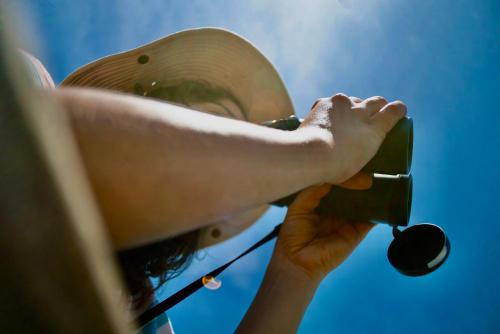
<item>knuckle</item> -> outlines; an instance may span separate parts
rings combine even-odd
[[[388,107],[391,111],[395,111],[407,113],[406,112],[407,109],[406,104],[399,100],[398,100],[396,101],[391,102],[389,106]]]
[[[383,103],[387,104],[387,100],[384,97],[380,96],[373,96],[367,100],[367,104],[376,103],[376,104]]]
[[[346,94],[342,93],[338,93],[331,97],[331,99],[332,101],[337,100],[342,101],[349,100],[349,98]]]
[[[329,98],[321,97],[323,98],[318,98],[313,104],[311,108],[311,110],[315,108],[317,106],[322,104],[329,103],[331,102]]]
[[[349,97],[343,93],[338,93],[334,95],[333,94],[332,99],[348,99]]]
[[[318,98],[320,99],[315,100],[312,106],[311,105],[311,109],[315,109],[314,108],[318,103],[322,101],[322,98]]]
[[[387,101],[384,97],[380,96],[376,96],[375,95],[374,100],[379,102],[383,102],[387,103]]]
[[[357,103],[361,103],[364,101],[360,98],[355,96],[351,96],[349,97],[353,102]]]

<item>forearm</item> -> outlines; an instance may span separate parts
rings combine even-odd
[[[322,131],[304,131],[286,132],[189,110],[183,110],[177,106],[135,97],[94,91],[78,90],[61,90],[53,93],[69,113],[84,163],[114,241],[117,247],[125,247],[148,242],[195,229],[222,218],[226,215],[267,203],[313,184],[325,181],[326,164],[321,162],[327,149]]]
[[[290,265],[291,264],[278,260],[274,255],[269,265],[263,281],[254,300],[237,330],[237,334],[256,333],[277,333],[281,334],[290,333],[296,333],[305,312],[316,291],[319,282],[314,282],[306,275]]]

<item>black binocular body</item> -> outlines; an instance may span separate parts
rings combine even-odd
[[[321,214],[331,214],[344,218],[356,220],[368,220],[381,223],[385,223],[395,226],[407,226],[410,218],[412,195],[412,179],[409,173],[412,160],[413,136],[413,122],[409,117],[400,120],[388,134],[378,151],[362,170],[369,173],[373,174],[373,182],[371,188],[364,190],[354,190],[333,186],[330,192],[322,200],[316,211]],[[262,125],[278,129],[291,131],[297,129],[302,122],[294,116],[285,119],[267,122]],[[287,206],[292,203],[297,194],[293,194],[272,203],[278,206]]]
[[[412,198],[412,178],[409,174],[412,160],[413,136],[413,121],[409,118],[402,118],[388,134],[375,156],[366,165],[362,170],[372,174],[372,186],[365,190],[354,190],[333,186],[328,194],[324,196],[316,210],[321,215],[332,215],[353,220],[365,220],[392,225],[394,238],[389,247],[387,255],[390,263],[401,273],[408,276],[422,276],[434,271],[444,263],[450,252],[450,242],[445,233],[439,226],[431,224],[417,224],[402,231],[398,230],[398,226],[408,226],[410,217]],[[286,119],[267,122],[262,125],[284,130],[296,130],[302,123],[294,115]],[[272,203],[279,206],[287,206],[291,204],[297,194],[293,194]]]

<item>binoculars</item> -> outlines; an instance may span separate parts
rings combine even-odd
[[[408,228],[403,231],[398,230],[397,226],[408,226],[410,217],[412,200],[412,178],[410,172],[412,160],[413,138],[413,122],[411,118],[403,118],[390,131],[376,154],[364,167],[362,171],[372,174],[372,186],[365,190],[352,190],[332,185],[331,190],[321,201],[315,212],[321,215],[331,215],[352,220],[368,220],[378,223],[383,223],[393,226],[393,234],[394,238],[388,250],[388,258],[391,264],[400,272],[409,276],[420,276],[431,272],[438,268],[447,258],[450,248],[450,243],[443,230],[438,226],[431,224],[419,224]],[[300,125],[302,121],[293,115],[286,119],[277,120],[261,123],[266,126],[287,131],[296,130]],[[271,204],[279,206],[287,206],[292,203],[297,194],[292,194]]]

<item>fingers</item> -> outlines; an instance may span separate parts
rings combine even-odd
[[[311,107],[311,110],[315,108],[314,107],[323,99],[321,98],[320,98],[316,100]]]
[[[360,172],[349,179],[340,185],[341,187],[354,190],[363,190],[371,188],[371,187],[373,183],[373,179],[371,174],[363,172]]]
[[[342,93],[337,93],[337,94],[329,98],[332,103],[333,102],[336,101],[336,105],[339,106],[339,105],[346,106],[351,106],[352,102],[359,103],[363,102],[363,100],[358,97],[352,97],[354,96],[348,97],[346,95]],[[315,101],[311,107],[311,110],[320,102],[325,100],[325,102],[328,98],[320,98]],[[348,100],[352,101],[348,103],[347,99]]]
[[[340,239],[344,241],[352,247],[354,247],[358,244],[365,238],[368,233],[376,224],[366,221],[367,222],[351,221],[335,217],[329,217],[323,222],[326,223],[322,230],[318,235],[323,237],[330,243],[337,243]]]
[[[315,208],[318,206],[322,198],[329,192],[331,188],[331,184],[322,184],[324,185],[310,187],[300,192],[295,199],[288,209],[288,214],[306,214],[313,213]]]
[[[373,122],[379,127],[379,129],[386,133],[392,129],[396,123],[406,115],[407,110],[406,106],[403,102],[399,101],[394,101],[384,106],[380,111],[375,113],[372,117]]]
[[[355,106],[355,104],[362,104],[357,109],[366,111],[373,122],[378,128],[384,134],[391,130],[394,125],[402,118],[406,115],[406,105],[400,101],[394,101],[390,103],[384,98],[380,96],[374,96],[364,100],[354,96],[349,97],[342,93],[337,93],[329,99],[336,110],[348,110]],[[319,99],[313,104],[312,109],[321,101],[328,101],[324,97],[323,99]],[[362,115],[366,115],[364,111]]]
[[[341,110],[344,109],[344,110],[349,108],[353,105],[353,101],[346,95],[342,93],[338,93],[332,97],[331,98],[332,104],[333,102],[333,107]]]
[[[354,222],[353,225],[354,227],[358,232],[360,240],[362,240],[375,225],[374,223],[370,222]]]
[[[376,224],[369,222],[361,222],[347,221],[338,228],[337,232],[339,236],[341,236],[347,242],[353,246],[355,246],[361,242],[365,238],[368,233]]]
[[[364,104],[367,111],[370,115],[372,115],[381,110],[384,106],[388,104],[388,101],[384,98],[380,96],[373,96],[363,101],[363,105]]]

